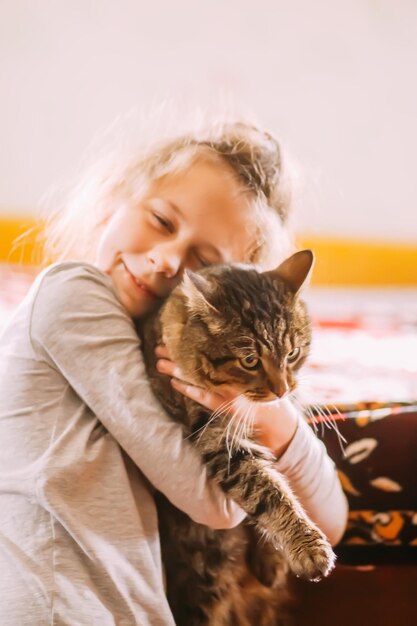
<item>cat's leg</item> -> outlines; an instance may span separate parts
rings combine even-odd
[[[227,494],[243,508],[261,533],[279,549],[283,551],[291,569],[296,575],[312,580],[318,580],[329,573],[334,567],[335,557],[330,544],[323,532],[310,520],[293,493],[284,477],[273,468],[274,457],[264,448],[250,442],[240,442],[235,451],[231,450],[225,439],[224,427],[217,422],[210,422],[193,438],[200,451],[211,476],[220,484]]]
[[[250,571],[257,580],[264,586],[268,588],[281,589],[285,589],[287,582],[287,575],[289,570],[288,563],[282,551],[276,549],[274,545],[258,532],[255,526],[251,524],[246,524],[246,530],[248,539],[246,560]]]

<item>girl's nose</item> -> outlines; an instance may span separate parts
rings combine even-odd
[[[164,274],[167,278],[172,278],[176,276],[180,270],[183,264],[183,254],[180,248],[174,245],[165,244],[153,247],[151,251],[148,252],[147,259],[149,264],[154,272],[160,273]]]

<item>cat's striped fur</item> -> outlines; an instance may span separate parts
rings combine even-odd
[[[199,451],[211,475],[221,486],[247,513],[246,521],[233,530],[213,530],[193,522],[184,514],[176,509],[160,494],[157,499],[159,512],[163,559],[166,570],[168,598],[178,626],[273,626],[286,623],[284,606],[286,598],[285,581],[288,567],[297,575],[313,580],[328,574],[334,563],[334,554],[325,536],[306,515],[283,476],[274,469],[274,458],[270,451],[256,443],[242,421],[235,424],[220,414],[213,418],[208,410],[174,391],[168,379],[156,373],[154,347],[163,339],[172,358],[181,368],[186,379],[209,389],[222,390],[231,386],[253,401],[262,402],[280,397],[295,387],[295,373],[307,356],[311,337],[310,323],[305,306],[297,294],[312,265],[313,257],[311,251],[302,251],[289,258],[274,271],[261,273],[250,267],[220,266],[205,269],[197,274],[187,273],[182,284],[175,289],[160,311],[141,328],[145,360],[155,393],[167,411],[184,425],[184,436],[188,436]]]

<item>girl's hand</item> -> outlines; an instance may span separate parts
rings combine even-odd
[[[170,358],[167,350],[164,345],[159,345],[155,350],[156,355],[160,357],[156,365],[158,372],[171,376],[171,383],[174,388],[181,393],[212,411],[216,411],[228,400],[232,401],[239,394],[227,396],[212,392],[194,385],[190,382],[185,380],[181,370]]]
[[[236,415],[237,410],[248,415],[250,413],[254,439],[262,445],[271,449],[276,456],[281,456],[289,446],[296,432],[298,421],[298,414],[290,401],[286,398],[270,403],[252,403],[244,398],[237,392],[218,393],[207,390],[194,385],[190,382],[185,380],[181,370],[175,363],[170,360],[168,352],[165,346],[160,345],[155,350],[156,355],[161,358],[156,362],[158,371],[171,377],[171,384],[178,391],[187,397],[197,402],[213,412],[222,409],[226,404],[228,408],[221,413]]]

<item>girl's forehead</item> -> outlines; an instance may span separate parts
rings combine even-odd
[[[199,162],[185,170],[167,175],[151,184],[149,191],[171,200],[175,204],[176,199],[180,209],[195,216],[203,216],[209,212],[213,212],[219,207],[223,209],[226,218],[234,217],[238,219],[248,210],[251,198],[249,192],[236,179],[233,173],[228,167],[210,163]]]
[[[237,179],[235,174],[227,164],[222,162],[218,159],[215,161],[201,158],[190,163],[185,167],[167,174],[151,183],[151,188],[161,191],[166,191],[189,194],[192,198],[203,200],[204,198],[208,200],[212,199],[216,197],[223,199],[229,198],[230,199],[248,195],[248,191],[243,186]]]
[[[169,174],[151,184],[147,195],[162,207],[166,207],[168,211],[172,211],[180,222],[190,229],[198,242],[216,247],[226,261],[249,261],[249,252],[254,246],[256,222],[252,196],[235,177],[229,166],[210,162],[200,161],[181,171]]]

